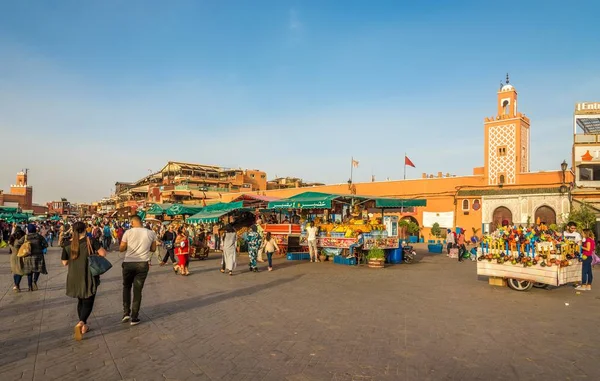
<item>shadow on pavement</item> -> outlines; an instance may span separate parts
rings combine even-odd
[[[168,302],[161,304],[142,307],[141,314],[146,316],[151,320],[163,318],[178,313],[222,302],[232,298],[248,296],[261,291],[295,281],[301,278],[303,273],[292,277],[274,280],[270,282],[228,292],[221,292]],[[71,338],[72,332],[70,326],[68,329],[62,328],[45,331],[40,334],[26,335],[3,341],[0,350],[0,368],[26,357],[26,353],[35,350],[39,352],[53,348],[62,343],[72,342]],[[120,324],[120,314],[114,313],[109,315],[98,316],[94,314],[95,320],[99,323],[99,327],[92,327],[97,331],[101,331],[103,335],[131,329],[129,325]]]

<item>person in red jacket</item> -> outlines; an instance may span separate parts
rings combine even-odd
[[[178,263],[174,265],[174,270],[177,275],[178,270],[180,274],[185,276],[189,275],[189,255],[190,249],[189,242],[188,238],[185,233],[185,229],[183,227],[179,227],[175,241],[175,253],[178,259]]]

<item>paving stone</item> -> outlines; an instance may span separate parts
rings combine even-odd
[[[569,287],[519,293],[506,289],[490,287],[475,276],[475,263],[457,263],[443,256],[427,256],[413,265],[397,265],[381,271],[323,263],[296,263],[277,258],[274,272],[251,273],[246,270],[247,256],[240,256],[240,267],[233,278],[218,272],[218,255],[203,261],[191,261],[191,277],[175,276],[169,267],[152,266],[144,291],[140,326],[121,324],[121,297],[120,254],[113,252],[108,255],[116,266],[104,276],[89,323],[93,330],[80,342],[73,342],[72,327],[77,321],[75,300],[64,295],[66,272],[59,262],[60,251],[51,248],[46,258],[49,274],[41,278],[39,292],[12,293],[8,252],[0,250],[0,315],[0,380],[7,380],[236,380],[334,380],[338,381],[409,380],[600,379],[600,369],[594,356],[600,350],[600,332],[594,329],[600,308],[595,292],[578,295]]]

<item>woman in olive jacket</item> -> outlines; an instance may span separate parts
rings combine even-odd
[[[44,251],[49,245],[44,237],[37,233],[35,225],[29,224],[27,228],[28,234],[17,241],[15,245],[17,252],[27,240],[31,246],[31,254],[25,257],[22,257],[23,263],[22,269],[23,273],[27,275],[28,279],[28,285],[29,291],[34,291],[38,290],[37,281],[39,280],[40,274],[47,274],[47,271],[44,256]]]

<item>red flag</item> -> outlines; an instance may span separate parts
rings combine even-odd
[[[413,162],[405,155],[405,165],[411,166],[411,167],[415,168],[415,166]]]

